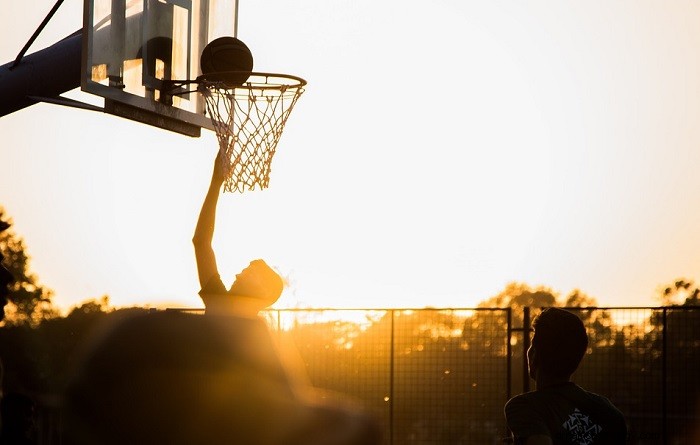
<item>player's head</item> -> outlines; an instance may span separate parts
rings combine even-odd
[[[284,285],[281,277],[261,259],[258,259],[253,261],[237,275],[235,280],[230,289],[230,293],[237,297],[243,297],[251,301],[261,309],[268,307],[275,303],[281,295]]]
[[[534,334],[528,356],[529,371],[531,378],[536,379],[537,373],[543,373],[552,378],[567,379],[574,373],[581,361],[587,349],[588,339],[584,325],[580,318],[571,312],[556,308],[547,308],[533,320]]]

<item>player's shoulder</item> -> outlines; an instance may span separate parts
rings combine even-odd
[[[206,282],[199,292],[200,296],[203,295],[219,295],[226,294],[227,290],[219,274],[215,272]]]

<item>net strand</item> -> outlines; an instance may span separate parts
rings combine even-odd
[[[303,92],[302,85],[295,86],[281,85],[277,88],[271,88],[266,83],[264,88],[250,83],[234,88],[227,87],[224,83],[212,83],[200,84],[200,90],[205,99],[207,113],[211,119],[219,142],[220,160],[224,174],[224,192],[237,192],[251,191],[258,187],[262,190],[268,187],[272,160],[287,120],[298,99]]]

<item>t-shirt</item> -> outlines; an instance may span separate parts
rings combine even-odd
[[[216,274],[209,279],[207,283],[203,286],[199,293],[200,296],[206,294],[217,295],[226,294],[230,291],[227,290],[220,277],[220,275]]]
[[[627,428],[623,414],[605,397],[586,391],[573,383],[569,382],[519,395],[511,399],[505,406],[505,416],[508,427],[512,433],[516,444],[522,443],[529,437],[535,435],[546,435],[552,438],[554,445],[578,445],[625,444],[627,435]]]
[[[255,299],[234,295],[226,288],[221,279],[220,275],[216,274],[210,278],[200,291],[199,294],[205,304],[207,313],[215,313],[242,316],[256,316],[260,305],[251,304]]]
[[[257,316],[257,310],[251,308],[249,304],[251,299],[235,295],[225,288],[219,274],[215,274],[203,287],[199,293],[205,303],[207,314],[214,316],[223,316],[227,319],[212,324],[227,332],[221,336],[230,340],[235,345],[240,355],[249,359],[258,367],[286,382],[291,382],[286,363],[282,363],[279,353],[277,342],[273,339],[268,327],[263,320]]]

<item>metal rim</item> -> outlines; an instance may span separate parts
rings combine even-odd
[[[229,72],[213,73],[200,75],[193,83],[199,84],[199,88],[205,88],[209,89],[214,88],[221,90],[250,89],[259,90],[282,90],[290,88],[294,88],[298,89],[304,87],[307,83],[305,79],[293,75],[276,73],[254,72],[249,73],[247,80],[239,85],[227,85],[226,82],[216,78],[223,75],[241,73],[246,74],[246,72],[231,71]]]

